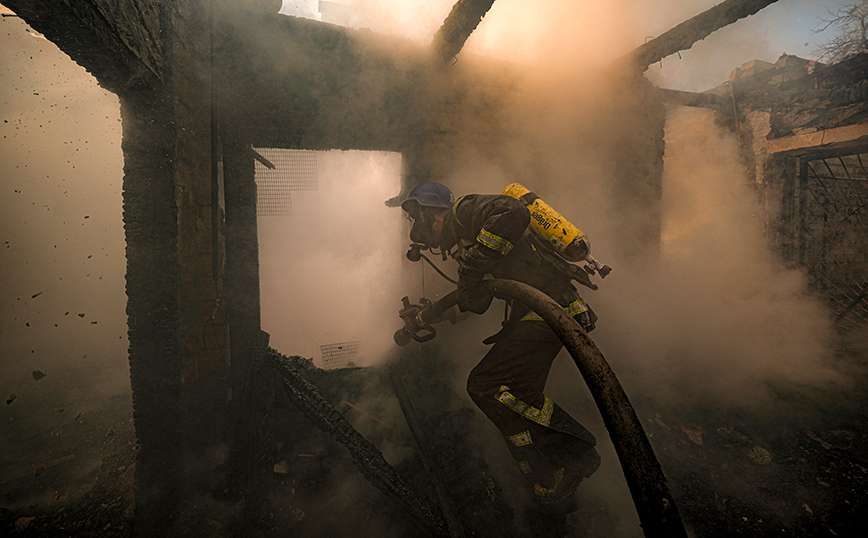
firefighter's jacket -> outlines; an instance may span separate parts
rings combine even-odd
[[[463,278],[469,274],[481,279],[483,275],[488,274],[495,278],[511,279],[531,285],[548,295],[566,309],[570,315],[576,316],[587,332],[593,329],[596,317],[573,285],[570,278],[548,261],[540,252],[544,245],[536,246],[530,228],[530,215],[528,209],[519,201],[506,195],[482,195],[472,194],[460,198],[445,215],[440,243],[444,250],[458,249],[454,256],[460,264],[459,272]],[[522,320],[542,320],[532,312],[516,310]]]
[[[467,389],[472,400],[499,429],[535,501],[545,505],[567,503],[582,479],[591,475],[601,463],[595,448],[596,440],[592,434],[543,393],[552,362],[562,348],[561,341],[541,319],[521,305],[514,305],[513,314],[502,332],[485,342],[495,344],[469,374]],[[596,319],[567,276],[556,268],[540,251],[545,245],[536,246],[529,230],[530,216],[526,207],[517,199],[500,195],[468,195],[458,200],[444,218],[440,246],[445,250],[459,249],[454,256],[459,263],[459,278],[464,280],[465,288],[479,282],[485,274],[526,283],[548,294],[589,330]]]

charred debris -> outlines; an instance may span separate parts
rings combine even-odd
[[[449,374],[433,353],[420,350],[388,368],[323,370],[313,367],[308,359],[285,357],[269,349],[268,360],[279,372],[286,398],[279,398],[274,438],[297,441],[277,443],[275,475],[278,482],[269,494],[269,507],[303,531],[298,535],[311,536],[381,526],[382,535],[457,536],[515,535],[513,511],[484,459],[473,449],[481,440],[473,437],[477,417],[448,384]],[[324,498],[338,494],[336,487],[346,486],[347,458],[379,493],[366,486],[358,505],[341,512],[345,520],[339,522],[330,511],[337,507]],[[394,468],[384,460],[380,449],[396,454],[412,454]],[[274,502],[291,488],[293,497]],[[308,511],[304,518],[297,510]]]

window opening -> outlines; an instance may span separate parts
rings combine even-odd
[[[403,258],[408,243],[406,223],[401,210],[384,204],[400,192],[401,154],[392,152],[356,151],[309,151],[257,148],[256,152],[274,168],[256,160],[256,180],[259,194],[258,227],[262,326],[271,336],[271,346],[287,355],[297,355],[313,359],[316,366],[331,368],[347,367],[350,361],[360,366],[376,364],[395,346],[391,337],[400,324],[397,314],[402,296],[418,286],[418,269]],[[291,193],[291,207],[286,201]]]
[[[799,259],[808,269],[811,286],[827,298],[835,317],[835,322],[840,330],[847,331],[868,325],[868,170],[868,147],[850,153],[825,156],[809,156],[800,159],[800,191],[801,219]]]

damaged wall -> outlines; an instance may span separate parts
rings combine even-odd
[[[868,151],[868,55],[860,54],[834,65],[828,66],[785,54],[775,64],[753,61],[733,71],[729,83],[713,91],[724,97],[728,94],[737,111],[729,125],[738,133],[748,170],[764,199],[766,228],[775,245],[786,260],[807,268],[812,287],[829,302],[839,329],[846,330],[865,326],[868,309],[863,301],[868,280],[868,215],[865,204],[868,197],[865,155]]]

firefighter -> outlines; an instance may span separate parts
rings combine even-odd
[[[594,436],[543,393],[554,358],[562,348],[562,342],[541,318],[521,304],[512,304],[510,316],[500,332],[485,341],[494,345],[471,372],[467,384],[467,390],[472,400],[502,433],[534,500],[547,509],[565,514],[575,510],[574,492],[579,483],[594,472],[600,464]],[[450,253],[458,263],[459,308],[462,312],[485,313],[494,298],[481,289],[480,284],[487,275],[526,283],[546,293],[575,317],[586,331],[593,331],[596,316],[571,283],[571,279],[540,254],[541,244],[533,241],[528,210],[520,201],[509,196],[470,194],[455,201],[452,192],[443,184],[427,182],[412,188],[402,206],[412,223],[410,238],[415,243]],[[419,312],[419,307],[409,307],[398,313],[409,323]]]

